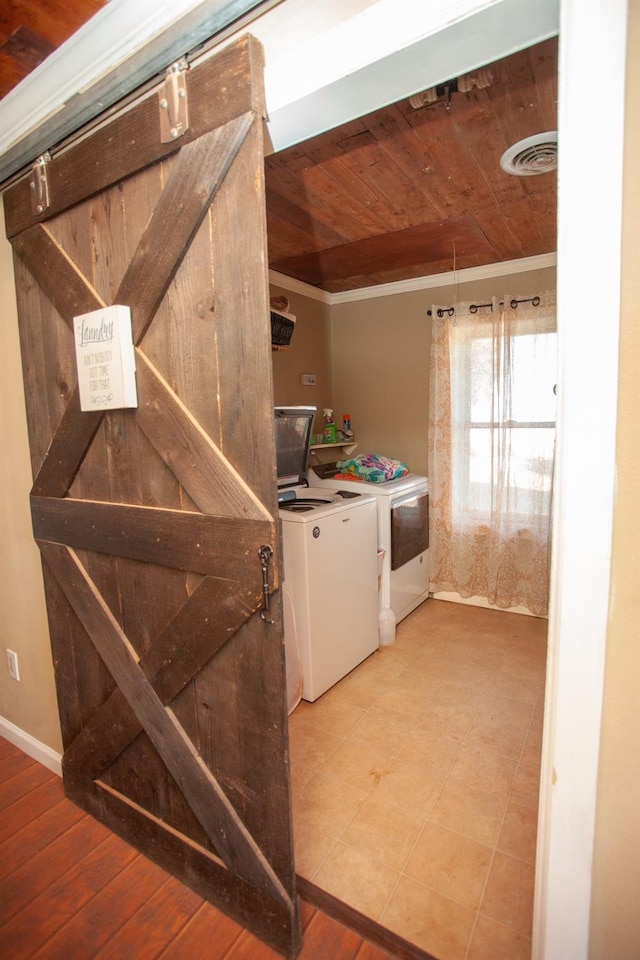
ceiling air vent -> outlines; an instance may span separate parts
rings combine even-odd
[[[501,156],[500,165],[505,172],[518,176],[531,176],[549,172],[557,168],[557,131],[550,131],[526,138],[513,145]]]

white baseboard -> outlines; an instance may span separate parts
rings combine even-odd
[[[62,776],[62,755],[36,739],[8,720],[0,716],[0,734],[35,760],[40,763],[59,776]]]
[[[510,612],[522,614],[530,616],[537,616],[524,606],[517,606],[509,608],[500,608],[495,605],[490,603],[486,598],[477,596],[466,598],[461,597],[461,595],[455,592],[440,591],[432,594],[434,599],[438,599],[448,601],[477,606],[489,609],[500,610],[503,612]]]

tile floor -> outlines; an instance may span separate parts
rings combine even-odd
[[[381,649],[313,704],[303,701],[290,717],[295,837],[297,872],[442,960],[528,960],[530,953],[547,620],[430,599],[398,625],[395,644]]]

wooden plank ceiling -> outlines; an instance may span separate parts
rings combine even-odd
[[[2,98],[99,10],[108,0],[27,0],[2,0],[0,12],[0,98]]]
[[[455,78],[435,90],[436,100],[417,107],[406,99],[266,158],[269,264],[274,270],[332,293],[346,290],[548,253],[556,250],[556,171],[521,178],[504,173],[498,164],[503,151],[521,139],[557,128],[557,42],[554,38],[488,66],[479,77]],[[4,95],[107,2],[102,0],[16,0],[0,13],[0,97]]]
[[[406,99],[266,158],[269,259],[271,268],[331,293],[449,271],[548,253],[556,250],[556,171],[536,176],[513,176],[502,171],[499,160],[506,149],[521,139],[556,129],[557,73],[557,41],[552,39],[492,64],[483,71],[482,84],[491,75],[490,85],[460,93],[454,87],[469,85],[455,78],[448,93],[444,85],[436,101],[416,108]]]

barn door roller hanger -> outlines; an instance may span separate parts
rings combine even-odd
[[[51,156],[47,151],[36,160],[32,167],[29,183],[30,189],[32,211],[34,215],[39,215],[46,211],[49,206],[49,188],[47,176],[47,165],[51,160]]]
[[[170,142],[182,136],[189,126],[186,75],[188,68],[187,60],[183,58],[174,63],[167,69],[164,83],[158,93],[160,113],[160,132],[161,142],[165,143]]]

